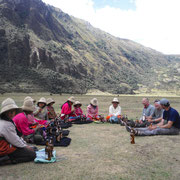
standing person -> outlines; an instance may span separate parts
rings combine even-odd
[[[149,126],[148,128],[135,128],[135,135],[139,136],[143,136],[160,135],[178,135],[180,131],[180,118],[179,114],[175,109],[170,106],[170,102],[166,99],[161,99],[160,103],[161,105],[164,110],[163,115],[163,120],[159,123],[155,125],[151,126],[153,127]],[[130,127],[126,127],[127,131],[130,131],[131,129]]]
[[[120,118],[121,112],[121,108],[119,104],[119,100],[116,98],[114,98],[112,102],[112,104],[109,108],[109,115],[106,117],[107,121],[111,122],[112,124],[113,122],[117,123],[119,118]]]
[[[19,132],[21,132],[24,137],[24,140],[27,142],[32,143],[41,142],[43,139],[43,135],[42,137],[43,131],[40,130],[40,129],[42,125],[39,125],[39,124],[33,129],[30,128],[30,124],[31,125],[28,120],[30,114],[31,117],[31,113],[32,114],[35,108],[35,107],[31,99],[27,100],[25,100],[22,107],[23,112],[16,115],[13,119],[14,123],[15,123],[17,128]]]
[[[100,118],[98,110],[98,100],[95,98],[93,98],[90,102],[90,103],[87,108],[87,113],[86,117],[87,115],[87,120],[91,120],[95,121],[98,120],[99,122]]]
[[[163,113],[164,111],[160,103],[160,100],[156,99],[154,102],[154,105],[155,109],[152,115],[148,118],[147,119],[149,123],[157,124],[158,123],[163,119]]]
[[[48,98],[47,100],[47,104],[48,118],[50,120],[55,119],[57,115],[54,109],[53,105],[55,102],[52,98]]]
[[[72,106],[75,101],[75,99],[72,95],[72,97],[68,98],[68,100],[63,104],[61,108],[62,108],[61,111],[61,119],[64,120],[66,118],[70,119],[69,118],[70,116],[74,116],[74,110],[72,110]]]
[[[46,100],[43,96],[42,98],[40,98],[38,102],[34,112],[33,113],[36,119],[39,120],[48,120],[48,113],[46,105]]]
[[[24,139],[20,138],[21,134],[17,129],[13,121],[12,120],[13,118],[16,114],[16,110],[18,110],[19,109],[13,99],[9,98],[8,98],[2,102],[0,116],[0,156],[9,156],[11,163],[20,163],[25,162],[32,161],[36,158],[36,154],[33,149],[26,144],[23,140]]]

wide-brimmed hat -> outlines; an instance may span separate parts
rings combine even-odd
[[[82,106],[82,105],[79,101],[75,101],[75,102],[74,106],[78,105]]]
[[[69,101],[73,103],[75,102],[75,98],[72,96],[68,98],[68,102]]]
[[[52,98],[48,98],[47,101],[47,105],[52,104],[50,103],[55,103],[55,102]]]
[[[96,98],[93,98],[90,102],[93,106],[97,106],[98,104],[98,102]]]
[[[46,104],[47,103],[45,98],[43,97],[41,97],[38,102],[38,103],[42,103]]]
[[[36,102],[36,100],[29,96],[28,96],[24,98],[24,101],[29,100],[33,101],[31,102]]]
[[[35,109],[35,107],[32,100],[30,99],[28,99],[24,101],[22,108],[22,110],[28,111],[32,111],[32,113]]]
[[[114,98],[112,102],[113,104],[113,102],[118,103],[119,103],[119,102],[118,98]]]
[[[160,100],[160,104],[166,106],[170,106],[170,103],[168,99],[163,98],[163,99]]]
[[[4,100],[1,105],[1,110],[0,114],[1,114],[8,111],[16,109],[16,110],[19,109],[20,109],[16,104],[14,100],[10,98],[8,98]]]

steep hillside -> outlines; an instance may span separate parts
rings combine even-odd
[[[156,51],[129,40],[117,38],[111,35],[93,27],[87,22],[70,16],[59,9],[53,7],[45,4],[40,0],[0,0],[0,82],[0,91],[4,92],[19,91],[27,92],[38,91],[47,91],[55,93],[59,93],[63,92],[70,93],[85,93],[90,89],[98,89],[102,91],[107,91],[113,93],[133,93],[143,86],[148,92],[154,89],[159,88],[164,89],[166,86],[166,82],[161,82],[161,78],[158,71],[161,68],[167,68],[171,62],[174,62],[174,58],[167,57]]]

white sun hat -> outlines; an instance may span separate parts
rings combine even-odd
[[[32,113],[35,109],[35,107],[32,100],[30,99],[28,99],[24,101],[22,108],[22,110],[28,111],[32,111]]]
[[[118,98],[114,98],[112,102],[113,103],[114,102],[119,103],[119,102]]]
[[[8,98],[4,100],[1,105],[1,110],[0,114],[1,114],[8,111],[16,109],[22,109],[18,107],[13,99],[9,98]]]
[[[97,106],[98,104],[98,102],[96,98],[93,98],[90,102],[93,106]]]

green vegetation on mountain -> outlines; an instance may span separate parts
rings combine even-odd
[[[0,91],[3,92],[27,92],[48,91],[54,93],[85,93],[90,89],[98,89],[102,91],[106,91],[112,93],[121,93],[132,94],[139,91],[143,87],[148,93],[154,89],[178,91],[179,85],[179,56],[168,56],[129,40],[125,39],[120,39],[91,26],[88,22],[72,17],[56,8],[45,4],[40,0],[0,0],[0,85]]]

